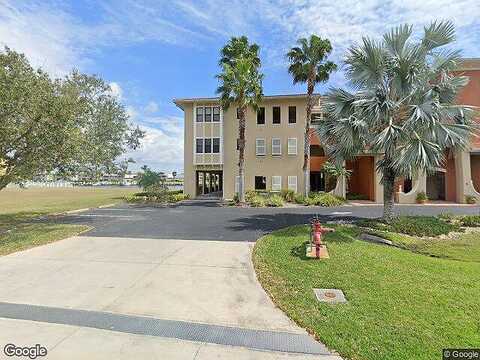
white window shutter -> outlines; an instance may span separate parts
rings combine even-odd
[[[292,191],[297,192],[297,176],[288,176],[288,190],[294,190]]]
[[[279,138],[272,138],[272,155],[281,155],[281,139]]]
[[[281,184],[282,178],[281,176],[272,176],[272,191],[280,191],[282,186]]]
[[[288,141],[288,155],[297,155],[297,138],[289,138]]]
[[[235,193],[238,194],[239,190],[239,186],[240,176],[236,176],[235,179]]]

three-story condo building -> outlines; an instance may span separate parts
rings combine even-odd
[[[304,187],[303,165],[306,95],[302,94],[264,96],[258,111],[248,110],[246,122],[245,167],[245,189],[279,191],[288,189],[301,193]],[[207,194],[231,200],[238,190],[238,150],[237,146],[238,130],[237,108],[233,106],[224,111],[220,105],[218,98],[186,98],[173,100],[184,112],[184,191],[193,198]],[[472,139],[471,148],[464,152],[447,152],[445,164],[435,174],[421,175],[414,179],[405,179],[397,183],[396,200],[400,203],[414,203],[418,192],[425,191],[429,199],[463,203],[469,194],[480,200],[480,139]],[[331,191],[341,196],[350,195],[375,202],[383,202],[383,188],[380,182],[381,176],[376,170],[376,162],[381,158],[381,154],[362,154],[344,165],[352,171],[349,180],[338,179],[336,184],[329,184],[321,168],[327,159],[323,149],[317,138],[313,134],[310,152],[310,191]],[[471,78],[459,97],[459,103],[480,107],[480,59],[465,59],[457,71]],[[313,118],[321,118],[320,107],[321,97],[317,95]]]

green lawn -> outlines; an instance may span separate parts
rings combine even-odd
[[[42,214],[59,212],[76,209],[90,207],[119,202],[123,196],[140,191],[138,188],[126,187],[97,188],[89,187],[79,188],[44,188],[12,189],[8,188],[0,191],[0,214]]]
[[[423,247],[421,252],[430,253],[436,256],[445,251],[453,251],[455,260],[437,258],[402,249],[369,243],[357,240],[357,228],[338,226],[337,232],[326,236],[330,259],[321,261],[304,258],[304,246],[310,233],[307,226],[296,226],[267,235],[256,243],[253,258],[259,280],[272,297],[278,306],[300,325],[308,329],[327,345],[348,359],[441,359],[441,349],[446,348],[478,347],[480,343],[480,261],[479,257],[480,237],[469,234],[461,234],[463,241],[438,243]],[[342,305],[327,305],[316,301],[312,288],[341,288],[350,302]]]
[[[137,192],[138,188],[110,188],[41,188],[19,189],[5,189],[0,191],[0,255],[4,255],[36,246],[59,240],[79,233],[89,228],[87,226],[58,224],[52,221],[39,223],[32,220],[40,216],[77,209],[97,206],[120,202],[123,196]]]

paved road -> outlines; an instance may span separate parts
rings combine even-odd
[[[86,234],[94,236],[171,239],[219,240],[228,241],[254,241],[266,233],[290,225],[307,223],[312,216],[318,215],[325,221],[380,217],[382,213],[382,205],[344,206],[332,208],[312,207],[290,208],[249,208],[221,207],[216,201],[190,201],[180,205],[164,208],[138,207],[123,205],[74,214],[57,220],[72,223],[82,223],[91,225],[95,228]],[[479,206],[451,205],[446,206],[432,205],[402,205],[396,207],[396,212],[403,214],[431,215],[446,212],[461,214],[479,214]]]

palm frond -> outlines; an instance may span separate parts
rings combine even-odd
[[[422,45],[425,49],[428,52],[436,48],[443,46],[452,42],[455,40],[455,28],[453,22],[449,21],[433,21],[428,27],[424,27],[424,36],[422,40]]]

